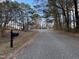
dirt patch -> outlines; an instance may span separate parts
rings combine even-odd
[[[3,43],[0,43],[0,48],[1,46],[0,51],[0,59],[3,59],[5,56],[10,54],[11,53],[12,53],[20,47],[25,43],[27,42],[37,34],[37,32],[24,32],[20,31],[19,34],[19,36],[15,38],[14,39],[14,47],[12,48],[10,48],[10,41],[10,37],[8,37],[9,39],[5,39],[2,41],[1,42]]]

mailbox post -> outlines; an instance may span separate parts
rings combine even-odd
[[[11,33],[10,31],[11,35],[10,46],[12,49],[13,47],[13,30],[11,28]]]
[[[18,33],[14,32],[13,32],[12,28],[10,33],[11,33],[10,45],[11,48],[13,48],[13,39],[18,36],[19,36],[19,33],[17,32]]]

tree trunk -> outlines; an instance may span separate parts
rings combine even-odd
[[[77,0],[72,0],[74,1],[75,11],[76,23],[76,32],[78,32],[79,30],[79,22],[78,11]]]
[[[67,8],[67,19],[66,24],[67,22],[66,26],[67,24],[67,30],[69,33],[69,20],[70,22],[69,15],[69,10]]]

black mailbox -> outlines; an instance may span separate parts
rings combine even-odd
[[[19,36],[19,33],[17,32],[13,32],[13,30],[11,30],[11,36],[10,47],[13,48],[13,38]]]
[[[20,35],[19,34],[18,32],[16,33],[17,32],[12,32],[12,37],[16,37]]]

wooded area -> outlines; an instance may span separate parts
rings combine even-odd
[[[1,3],[0,4],[0,36],[4,35],[3,34],[4,31],[5,33],[5,28],[6,30],[9,26],[10,28],[8,29],[14,28],[10,25],[13,23],[19,23],[16,25],[20,27],[18,27],[19,30],[28,31],[29,29],[29,25],[34,26],[32,25],[36,24],[37,21],[35,21],[39,18],[46,18],[46,21],[50,20],[49,19],[49,17],[55,18],[53,20],[54,25],[52,29],[59,30],[63,30],[69,32],[79,32],[79,14],[78,16],[79,8],[78,10],[79,6],[78,8],[79,4],[79,1],[77,0],[47,0],[47,2],[41,1],[41,0],[39,1],[44,3],[38,5],[39,0],[34,0],[37,1],[36,5],[35,5],[33,9],[29,4],[21,3],[19,3],[15,1],[14,2],[8,1]],[[40,10],[38,11],[43,13],[43,16],[40,15],[34,8],[38,9]],[[40,7],[42,9],[39,9]],[[31,20],[29,19],[30,17],[31,19]]]
[[[63,30],[68,32],[71,31],[75,32],[79,32],[79,8],[78,10],[79,6],[79,1],[77,0],[48,0],[48,6],[46,6],[50,8],[48,10],[50,11],[48,13],[49,15],[54,17],[54,28],[58,30]]]
[[[23,3],[19,3],[15,1],[14,2],[10,1],[7,1],[0,3],[0,36],[3,36],[6,29],[14,29],[13,28],[24,31],[28,31],[29,29],[29,25],[33,26],[35,23],[36,18],[40,17],[39,16],[33,8],[30,8],[32,7],[28,4]],[[28,19],[31,18],[31,20]],[[8,27],[9,27],[10,28],[8,28]]]

